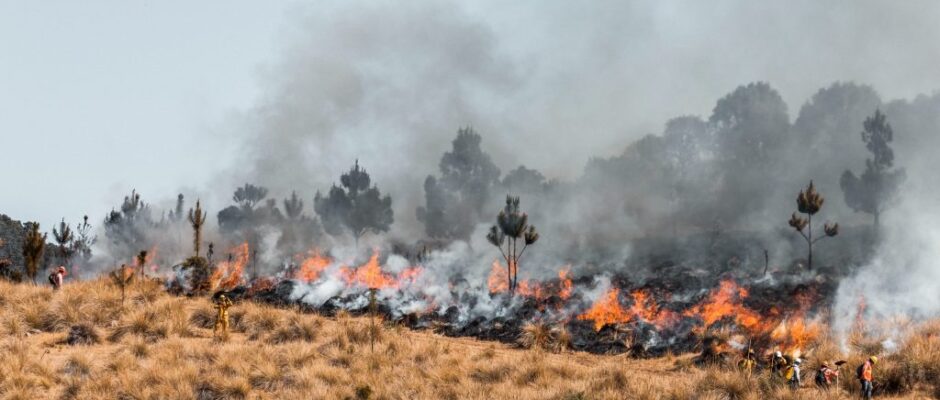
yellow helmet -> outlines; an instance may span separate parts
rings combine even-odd
[[[869,359],[869,360],[872,364],[876,364],[878,361],[878,357],[876,356],[871,356]]]

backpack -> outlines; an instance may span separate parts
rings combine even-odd
[[[48,276],[48,279],[50,283],[53,287],[56,287],[57,285],[57,278],[55,273],[53,273]]]
[[[816,376],[815,377],[816,384],[821,386],[826,384],[825,372],[826,370],[822,368],[820,368],[817,372]]]
[[[793,366],[791,366],[787,367],[784,378],[788,381],[789,381],[793,380],[794,372],[795,370]]]
[[[856,372],[857,374],[857,378],[860,380],[864,379],[863,378],[864,372],[864,364],[863,364],[858,367]]]

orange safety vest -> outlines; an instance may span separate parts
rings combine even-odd
[[[872,371],[873,369],[870,361],[867,361],[863,364],[862,369],[862,380],[869,381],[873,381]]]

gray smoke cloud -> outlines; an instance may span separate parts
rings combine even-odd
[[[265,92],[253,109],[243,110],[233,124],[233,138],[243,143],[240,162],[220,176],[208,197],[211,222],[235,188],[247,181],[266,186],[278,200],[296,189],[310,208],[315,191],[325,192],[357,158],[383,192],[392,194],[395,220],[391,237],[409,243],[423,237],[423,226],[415,219],[415,208],[424,202],[422,184],[427,174],[437,174],[437,163],[460,127],[471,126],[483,136],[483,147],[505,174],[522,164],[560,182],[553,193],[523,196],[523,207],[544,232],[541,247],[525,261],[555,271],[567,252],[597,252],[581,270],[597,272],[630,256],[637,246],[630,239],[653,237],[670,231],[721,234],[735,228],[770,231],[758,244],[770,250],[775,264],[786,264],[804,250],[785,227],[797,191],[813,178],[827,197],[825,218],[856,226],[868,224],[867,216],[851,212],[844,204],[837,177],[846,169],[861,170],[866,154],[859,137],[862,119],[880,105],[896,128],[898,164],[909,171],[901,203],[885,216],[886,231],[876,257],[840,288],[836,311],[847,313],[858,291],[886,300],[907,284],[928,297],[936,284],[897,277],[899,271],[913,271],[908,276],[931,276],[937,208],[932,151],[938,143],[935,97],[915,98],[936,88],[939,45],[930,39],[940,34],[933,18],[940,4],[865,2],[847,4],[808,2],[775,3],[600,3],[588,8],[564,3],[497,4],[425,4],[341,3],[315,8],[299,7],[290,21],[282,61],[268,68],[261,83]],[[769,142],[782,141],[772,167],[750,176],[740,165],[716,163],[717,158],[751,157],[748,147],[727,149],[695,148],[677,159],[695,159],[684,178],[695,185],[663,185],[660,150],[668,140],[668,120],[692,114],[697,135],[712,138],[735,118],[714,118],[717,101],[743,84],[768,81],[774,95],[735,103],[768,112],[777,123],[767,130]],[[428,262],[447,272],[459,267],[485,275],[496,252],[481,240],[486,224],[479,225],[468,243],[456,243],[435,253]],[[882,314],[936,315],[935,308],[891,300],[872,309]],[[772,175],[773,182],[718,203],[722,185],[759,180]],[[311,290],[317,298],[335,295],[341,288],[334,282]],[[712,244],[683,248],[685,254],[712,251]],[[495,217],[504,193],[494,193],[491,208]],[[670,218],[679,211],[686,212],[678,229]],[[841,243],[833,240],[823,243],[839,254]],[[383,245],[383,240],[372,239],[366,246]],[[687,189],[684,201],[673,194]],[[748,262],[763,263],[760,255]]]

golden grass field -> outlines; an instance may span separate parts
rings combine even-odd
[[[861,354],[841,354],[826,338],[814,350],[819,357],[849,357],[850,363],[840,388],[825,392],[812,387],[813,358],[809,358],[803,369],[808,372],[802,389],[792,392],[764,374],[749,377],[731,368],[715,366],[702,369],[693,365],[691,353],[641,361],[624,355],[604,356],[574,352],[527,349],[469,339],[457,339],[380,323],[375,330],[378,338],[373,350],[370,345],[370,319],[343,315],[331,318],[245,302],[231,308],[232,333],[226,341],[213,340],[214,311],[209,299],[177,297],[166,294],[158,282],[138,282],[129,287],[126,303],[122,307],[120,291],[108,281],[101,279],[68,284],[58,293],[46,287],[0,282],[0,397],[10,399],[530,399],[853,399],[858,385],[852,377],[855,365],[864,358]],[[895,354],[884,356],[876,370],[876,378],[892,393],[879,398],[927,399],[940,397],[940,323],[920,324]],[[72,345],[64,343],[72,325],[90,325],[99,338],[98,344]]]

